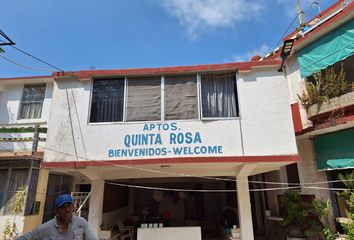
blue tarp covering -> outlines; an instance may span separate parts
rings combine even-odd
[[[299,66],[300,66],[301,77],[303,78],[311,75],[323,69],[354,54],[354,19],[332,31],[320,39],[305,47],[297,52]]]

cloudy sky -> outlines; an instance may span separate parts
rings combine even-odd
[[[29,53],[65,71],[96,69],[136,68],[145,67],[175,66],[243,61],[247,61],[254,55],[263,55],[275,48],[285,31],[296,15],[296,0],[128,0],[124,1],[114,0],[51,0],[14,0],[8,1],[0,0],[0,29],[4,32],[16,43],[16,47]],[[56,70],[31,58],[8,46],[3,46],[4,53],[0,53],[0,77],[9,77],[47,75]],[[311,4],[313,0],[301,0],[302,7],[308,19],[337,1],[334,0],[317,0],[321,5]],[[297,27],[299,23],[297,20],[291,29]]]

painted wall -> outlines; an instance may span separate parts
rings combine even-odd
[[[21,123],[30,122],[34,119],[24,119],[20,120],[18,119],[19,109],[21,101],[23,89],[24,87],[24,83],[17,84],[8,84],[4,85],[3,91],[0,91],[0,123]],[[46,81],[50,81],[46,79],[42,81],[46,83],[45,97],[43,103],[42,112],[40,120],[47,121],[49,118],[50,109],[52,96],[53,83],[52,83]],[[26,84],[33,84],[29,80]],[[37,84],[39,82],[32,82]]]
[[[290,101],[291,103],[295,103],[299,102],[298,95],[299,93],[300,97],[304,91],[306,92],[305,80],[300,76],[300,71],[298,63],[296,57],[295,58],[294,56],[289,58],[286,67],[286,75],[288,82],[289,87]],[[301,104],[299,104],[300,110],[301,121],[304,129],[312,125],[310,121],[307,119],[307,115],[306,110]]]
[[[23,234],[32,230],[37,226],[41,224],[42,224],[44,211],[45,202],[47,185],[48,182],[49,172],[47,169],[40,169],[37,188],[37,192],[35,201],[39,201],[40,202],[40,206],[39,213],[35,215],[31,215],[24,217],[24,221]]]
[[[240,74],[238,81],[238,92],[240,104],[241,118],[243,141],[246,156],[269,155],[296,154],[297,152],[291,113],[290,106],[288,88],[287,82],[282,73],[278,73],[276,69],[271,70],[259,70],[246,74]]]
[[[270,70],[259,70],[245,74],[239,74],[237,82],[240,105],[240,118],[208,121],[193,120],[153,122],[117,123],[88,124],[90,97],[92,81],[64,80],[59,80],[54,83],[53,99],[47,137],[47,147],[52,150],[46,151],[44,161],[76,161],[76,155],[83,160],[87,159],[100,160],[126,160],[160,158],[218,156],[243,156],[280,155],[297,154],[286,79],[274,69]],[[134,145],[132,138],[141,136],[147,134],[153,135],[148,144]],[[174,141],[170,139],[179,134],[184,137],[184,141]],[[185,139],[188,131],[192,137],[192,143]],[[197,154],[207,148],[207,153]],[[156,141],[158,135],[162,138]]]
[[[0,84],[1,88],[0,95],[0,125],[12,124],[14,125],[19,124],[23,126],[33,123],[40,122],[48,122],[50,111],[52,97],[53,83],[52,84],[53,78],[42,78],[44,79],[24,80],[14,80],[7,83],[1,82]],[[40,119],[18,119],[23,89],[25,84],[36,84],[39,83],[46,83],[46,87],[44,100],[42,108],[42,113]],[[31,150],[32,146],[32,142],[1,142],[0,146],[11,151],[24,151]],[[33,137],[33,133],[24,133],[18,134],[4,133],[0,133],[0,137]],[[43,137],[43,134],[40,134],[40,137]]]

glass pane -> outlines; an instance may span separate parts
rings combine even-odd
[[[123,117],[124,95],[124,79],[111,79],[107,80],[95,80],[93,84],[93,92],[92,96],[91,109],[90,122],[113,122],[122,121]]]
[[[32,98],[31,101],[42,101],[44,100],[45,86],[32,86],[31,89],[32,94]]]
[[[25,86],[23,91],[22,102],[20,108],[19,120],[20,119],[28,119],[39,118],[41,117],[42,107],[44,99],[45,91],[45,85],[35,85],[31,86]]]
[[[138,121],[161,120],[161,77],[146,77],[144,78],[130,78],[128,82],[128,88],[127,111],[127,121]]]
[[[171,76],[165,77],[165,119],[168,120],[191,119],[198,119],[198,111],[197,88],[197,75],[191,75],[189,76]]]
[[[15,169],[11,171],[9,186],[7,190],[6,204],[5,209],[5,214],[10,213],[12,212],[12,208],[15,201],[16,194],[20,187],[25,186],[27,182],[27,176],[28,170],[26,169]]]
[[[203,75],[201,83],[202,97],[202,117],[235,117],[238,115],[237,108],[238,110],[236,92],[235,78],[235,74],[214,74],[210,75]]]

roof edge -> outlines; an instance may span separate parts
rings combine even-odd
[[[268,61],[240,62],[217,64],[196,65],[188,66],[173,66],[169,67],[147,68],[139,68],[121,69],[99,70],[89,70],[66,72],[56,72],[51,75],[54,77],[76,77],[81,80],[85,79],[89,79],[93,77],[108,76],[122,76],[145,75],[155,75],[171,74],[194,73],[199,72],[218,71],[237,70],[241,71],[245,71],[250,70],[254,68],[265,67],[276,67],[280,65],[282,61],[276,60],[270,60]]]

